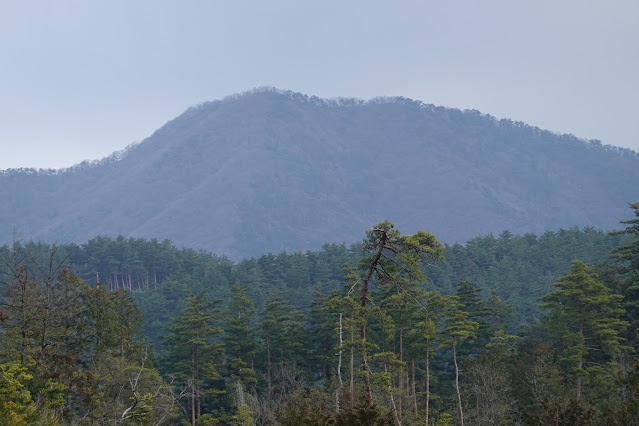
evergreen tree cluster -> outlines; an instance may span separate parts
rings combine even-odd
[[[3,264],[0,280],[2,291],[0,310],[0,425],[117,424],[159,424],[175,418],[178,408],[171,385],[164,380],[152,363],[153,353],[141,336],[142,314],[130,294],[125,291],[109,291],[103,283],[89,286],[64,266],[64,259],[55,247],[39,246],[40,252],[27,250],[18,242],[0,259]]]
[[[515,236],[509,233],[476,238],[465,245],[442,246],[430,233],[400,234],[388,220],[371,227],[361,245],[325,245],[319,252],[270,254],[236,263],[209,253],[176,248],[168,241],[99,237],[81,246],[17,242],[0,248],[0,424],[38,424],[347,425],[484,425],[507,424],[538,425],[639,424],[638,291],[639,221],[624,221],[626,228],[611,235],[589,228]],[[639,218],[639,203],[629,205]]]

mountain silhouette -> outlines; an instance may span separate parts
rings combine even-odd
[[[194,107],[167,123],[147,139],[103,160],[83,163],[64,170],[11,169],[0,172],[0,223],[7,243],[14,228],[22,238],[58,242],[84,242],[98,235],[170,239],[177,245],[212,251],[236,259],[272,252],[317,249],[325,242],[354,242],[362,239],[365,229],[387,217],[404,233],[427,230],[446,243],[463,242],[475,236],[509,230],[514,233],[541,232],[562,227],[583,226],[612,229],[628,216],[627,203],[639,201],[639,153],[547,131],[518,122],[499,120],[479,112],[439,107],[404,98],[352,99],[325,99],[269,88],[258,89]]]

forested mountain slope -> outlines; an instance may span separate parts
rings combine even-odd
[[[445,243],[463,242],[477,235],[508,229],[516,234],[583,225],[610,230],[626,215],[627,203],[639,200],[639,154],[586,141],[478,113],[438,107],[402,98],[370,100],[324,100],[295,93],[262,89],[194,107],[162,127],[146,140],[104,160],[59,171],[11,170],[0,172],[0,226],[5,243],[15,228],[21,238],[63,242],[82,242],[99,235],[170,239],[177,245],[210,250],[233,259],[273,252],[317,249],[325,242],[356,242],[369,225],[387,217],[407,233],[424,228]]]

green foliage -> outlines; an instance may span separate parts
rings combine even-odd
[[[97,423],[122,422],[132,424],[155,424],[173,419],[177,413],[177,405],[170,386],[165,383],[155,368],[149,365],[148,359],[143,358],[134,360],[118,357],[106,357],[101,359],[93,364],[90,371],[91,375],[97,379],[92,384],[92,398],[81,405],[87,420]]]
[[[186,296],[186,306],[181,314],[167,330],[168,334],[164,336],[163,343],[166,350],[162,357],[163,372],[173,374],[181,384],[185,394],[190,388],[190,411],[192,418],[197,420],[201,414],[201,406],[205,396],[218,394],[222,391],[212,385],[221,378],[219,372],[222,362],[223,345],[215,340],[223,331],[216,323],[220,316],[219,309],[219,301],[211,302],[204,291],[196,295],[190,294]]]
[[[473,238],[464,245],[458,244],[444,246],[445,261],[425,270],[434,288],[445,294],[454,294],[456,285],[462,279],[466,279],[486,292],[494,291],[494,295],[513,308],[510,330],[514,331],[517,327],[534,324],[534,319],[541,315],[537,300],[554,290],[554,283],[557,278],[569,273],[571,260],[578,259],[590,264],[597,264],[604,261],[609,253],[618,246],[629,240],[627,235],[613,235],[591,228],[570,228],[557,231],[547,231],[540,235],[529,234],[515,235],[509,232],[504,232],[497,237],[490,235]]]
[[[460,353],[467,357],[472,351],[475,356],[488,342],[492,333],[490,321],[491,311],[487,302],[483,298],[479,296],[481,289],[476,287],[473,283],[463,277],[457,285],[455,296],[456,296],[460,307],[468,314],[468,319],[478,324],[475,332],[466,343],[463,348],[460,346]],[[491,324],[499,326],[501,321],[497,318],[497,324]]]
[[[452,415],[450,413],[444,412],[439,415],[436,419],[434,424],[437,426],[449,426],[454,424],[454,419]]]
[[[28,423],[53,425],[77,422],[80,416],[87,421],[100,423],[142,418],[139,414],[142,409],[149,421],[170,419],[173,414],[174,402],[173,395],[152,366],[142,359],[141,314],[129,294],[121,290],[116,292],[108,291],[104,285],[89,286],[66,268],[56,247],[48,248],[16,243],[4,257],[5,297],[0,302],[7,319],[0,324],[0,355],[5,365],[17,366],[20,379],[26,389],[20,391],[23,397],[29,396],[28,410]],[[17,421],[27,415],[23,411],[20,416],[6,422]],[[21,379],[29,377],[28,384]]]
[[[334,347],[338,344],[335,329],[335,316],[330,310],[328,297],[322,292],[322,288],[319,283],[315,288],[309,312],[307,333],[310,346],[309,355],[315,368],[315,375],[326,380],[330,378],[335,364],[335,354]]]
[[[32,376],[26,373],[27,369],[15,364],[0,364],[0,424],[9,426],[28,425],[28,418],[35,412],[35,405],[29,392],[26,387],[27,382],[31,380]]]
[[[628,235],[634,238],[632,241],[626,244],[623,244],[613,250],[610,257],[623,265],[622,273],[626,273],[629,275],[629,279],[634,281],[638,278],[639,270],[639,202],[629,204],[630,208],[634,210],[633,214],[637,217],[629,220],[621,221],[620,223],[628,225],[625,229],[618,231],[611,232],[611,235]]]
[[[467,359],[464,366],[464,376],[466,380],[466,386],[464,392],[468,407],[466,411],[467,419],[471,424],[482,424],[507,425],[515,423],[518,413],[515,396],[516,392],[511,383],[510,367],[516,360],[518,355],[516,345],[519,338],[512,335],[508,335],[502,330],[497,330],[490,341],[476,358]]]
[[[324,394],[316,389],[312,389],[309,391],[303,390],[299,390],[292,394],[287,400],[283,408],[277,412],[276,417],[279,423],[283,426],[292,426],[305,425],[314,426],[335,425],[334,413],[330,411]]]
[[[607,400],[602,410],[603,417],[606,423],[613,426],[632,425],[639,424],[639,357],[626,355],[619,360],[619,367],[615,372],[614,383],[615,387],[618,391],[614,397]]]
[[[628,204],[634,211],[635,218],[630,220],[620,222],[629,226],[624,229],[610,233],[616,235],[627,235],[633,238],[631,242],[621,245],[613,250],[610,257],[618,266],[617,273],[619,274],[621,281],[620,291],[624,297],[623,304],[629,322],[628,335],[630,343],[635,346],[635,350],[639,348],[639,337],[637,337],[637,330],[639,330],[639,203]]]
[[[82,415],[87,423],[192,423],[207,424],[424,424],[427,400],[429,424],[457,423],[464,411],[468,424],[508,424],[522,420],[534,425],[552,421],[609,424],[632,424],[636,416],[636,358],[623,352],[623,310],[620,304],[629,302],[627,262],[593,268],[577,261],[570,271],[570,260],[577,252],[593,263],[603,260],[605,250],[630,240],[627,234],[610,236],[591,229],[561,230],[540,235],[481,237],[462,245],[440,247],[433,236],[424,232],[403,236],[387,220],[370,228],[362,246],[326,245],[318,252],[269,255],[234,263],[207,253],[175,248],[169,241],[98,238],[83,246],[61,245],[52,256],[47,245],[1,246],[0,363],[19,366],[33,379],[20,381],[30,397],[27,421],[53,424],[72,423]],[[58,264],[64,258],[87,278],[107,281],[90,286]],[[544,296],[542,321],[535,320],[537,296]],[[577,382],[583,383],[580,402],[571,402]],[[143,339],[141,331],[159,348],[157,357]],[[370,387],[372,398],[355,403]],[[344,278],[343,263],[356,264]],[[519,330],[524,318],[533,325]]]
[[[352,408],[343,410],[337,414],[335,424],[337,426],[350,426],[354,425],[369,426],[391,426],[395,424],[391,413],[386,412],[383,408],[376,405],[370,405],[365,401],[359,402],[359,404]]]
[[[115,355],[122,357],[140,356],[142,350],[141,343],[142,314],[129,293],[122,290],[113,292],[108,290],[104,284],[97,284],[91,287],[85,286],[83,292],[83,301],[86,307],[83,326],[86,330],[88,342],[96,355],[102,356],[106,354]]]
[[[570,399],[567,404],[549,404],[545,405],[545,409],[540,419],[527,418],[527,421],[530,422],[534,421],[540,424],[548,424],[578,426],[594,426],[599,423],[596,422],[596,412],[594,408],[585,406],[582,401],[575,399]]]
[[[189,289],[195,294],[206,288],[214,299],[226,297],[233,282],[246,284],[247,293],[259,311],[273,289],[283,290],[290,303],[305,311],[310,305],[313,294],[309,289],[320,283],[326,294],[341,287],[343,280],[342,268],[345,263],[356,265],[361,257],[361,245],[348,246],[326,243],[321,250],[314,252],[267,255],[234,263],[215,254],[185,249],[179,249],[168,240],[98,237],[81,246],[70,244],[58,247],[58,257],[68,256],[67,265],[87,283],[96,283],[96,276],[111,289],[126,287],[133,290],[134,297],[145,318],[145,335],[160,349],[160,336],[173,315],[170,310],[180,311],[183,307],[184,293]],[[504,231],[498,238],[491,235],[473,238],[464,245],[443,246],[444,260],[434,264],[431,260],[424,270],[431,286],[445,294],[454,294],[457,283],[464,277],[486,292],[494,291],[501,300],[514,308],[511,330],[524,323],[529,324],[540,312],[537,306],[537,299],[552,291],[555,279],[569,272],[571,262],[575,257],[592,264],[598,264],[616,247],[631,240],[631,234],[610,235],[592,228],[570,228],[554,232],[548,231],[538,236],[531,234],[519,236]],[[42,251],[45,247],[33,247]]]
[[[552,333],[559,341],[558,346],[561,347],[560,359],[566,366],[569,372],[575,376],[578,388],[577,398],[579,398],[581,378],[586,379],[604,363],[613,360],[620,354],[622,338],[620,334],[628,324],[620,318],[624,311],[620,306],[622,296],[614,294],[601,282],[597,280],[597,275],[589,266],[580,261],[573,261],[571,273],[558,279],[556,285],[558,289],[551,294],[544,297],[542,307],[549,312],[548,326]]]
[[[464,310],[464,306],[460,303],[457,296],[448,297],[448,302],[446,306],[445,326],[444,333],[444,339],[448,342],[449,346],[455,346],[467,339],[475,337],[478,326],[477,322],[469,320],[469,313]]]
[[[247,295],[246,288],[238,284],[235,284],[231,287],[229,296],[230,300],[225,315],[224,335],[223,340],[227,357],[232,359],[235,358],[242,360],[247,364],[251,364],[255,355],[258,344],[255,337],[255,331],[252,327],[253,316],[256,311],[252,301]]]
[[[234,426],[251,426],[254,424],[253,421],[252,412],[249,406],[245,404],[241,404],[237,409],[237,413],[232,416],[232,421],[229,423]]]
[[[376,287],[388,296],[390,292],[415,298],[417,284],[424,279],[422,268],[423,264],[440,260],[442,247],[432,234],[419,231],[413,235],[401,235],[387,219],[366,231],[366,237],[362,244],[362,257],[359,262],[359,273],[353,271],[346,277],[352,283],[348,292],[348,297],[358,289],[357,304],[352,304],[353,307],[358,306],[357,311],[352,314],[358,317],[360,332],[358,343],[361,361],[362,374],[364,381],[364,397],[372,407],[373,403],[370,369],[368,363],[369,348],[374,347],[367,338],[367,324],[370,316],[377,316],[383,334],[390,335],[394,329],[391,317],[380,307],[375,306],[372,295]],[[392,302],[392,295],[386,299],[390,305],[399,306],[401,311],[402,297]],[[400,335],[404,329],[400,327]]]
[[[263,339],[266,352],[264,361],[267,377],[267,396],[270,401],[275,392],[274,385],[278,385],[280,395],[285,395],[289,389],[296,387],[299,373],[299,367],[304,364],[307,355],[302,314],[284,300],[281,293],[272,293],[266,301],[262,314],[262,322],[259,336]]]
[[[559,405],[567,403],[573,393],[568,390],[565,384],[565,376],[556,360],[555,352],[549,344],[530,335],[527,339],[523,339],[517,346],[517,356],[513,359],[509,370],[510,382],[517,391],[513,395],[521,412],[524,417],[539,418],[545,406],[555,404]],[[533,422],[525,422],[529,424],[536,424]]]
[[[373,278],[379,287],[388,286],[394,286],[401,290],[405,289],[412,282],[420,282],[424,277],[421,266],[432,264],[442,258],[442,247],[432,234],[420,231],[413,235],[401,235],[387,219],[366,231],[366,237],[362,244],[363,256],[360,261],[360,268],[364,274],[363,278],[367,280]]]
[[[262,314],[262,319],[261,336],[264,341],[268,340],[271,346],[271,350],[279,357],[299,364],[305,357],[304,338],[303,315],[286,301],[281,293],[272,293],[266,301]]]

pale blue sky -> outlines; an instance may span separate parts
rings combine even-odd
[[[347,97],[404,96],[430,103],[464,109],[475,109],[502,118],[509,118],[552,130],[639,150],[639,1],[494,1],[490,0],[444,1],[230,1],[107,0],[0,1],[0,169],[12,167],[66,167],[86,159],[98,159],[144,138],[192,105],[261,86],[273,86],[322,97]]]

